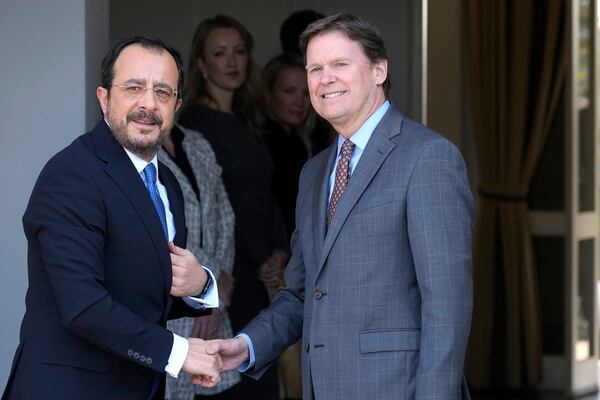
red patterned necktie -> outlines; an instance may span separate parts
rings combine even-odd
[[[350,175],[350,162],[353,151],[356,145],[348,139],[346,139],[342,146],[339,160],[336,168],[334,188],[333,189],[327,212],[327,226],[330,225],[336,210],[338,202],[342,195],[349,179]]]

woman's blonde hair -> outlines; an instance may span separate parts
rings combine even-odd
[[[207,90],[206,80],[198,64],[198,59],[204,59],[206,41],[210,33],[217,28],[231,28],[237,30],[244,42],[248,56],[248,64],[246,78],[242,86],[235,91],[233,99],[232,109],[234,113],[242,114],[246,119],[252,131],[256,134],[260,134],[264,119],[264,109],[260,77],[252,57],[254,42],[252,35],[240,22],[231,17],[224,15],[219,15],[206,19],[199,24],[195,32],[192,43],[188,68],[187,72],[189,77],[184,90],[184,101],[189,105],[205,99],[210,103],[216,103]]]

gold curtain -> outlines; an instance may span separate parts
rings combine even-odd
[[[527,202],[531,181],[545,144],[565,80],[564,34],[559,37],[564,0],[501,0],[467,0],[469,62],[476,147],[480,180],[479,187],[480,192],[474,236],[474,311],[467,363],[467,373],[470,383],[476,387],[499,386],[509,388],[528,387],[540,382],[541,376],[541,342],[539,292],[536,266],[533,252]],[[494,349],[503,349],[500,365],[494,355]],[[534,32],[534,26],[539,27],[542,20],[542,40]],[[532,65],[540,65],[539,70],[533,70]]]

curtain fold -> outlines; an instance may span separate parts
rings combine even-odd
[[[532,179],[544,148],[565,80],[564,38],[560,31],[564,0],[467,0],[468,41],[475,139],[480,179],[479,188],[480,192],[474,238],[474,311],[467,363],[467,373],[470,383],[476,387],[495,387],[516,388],[533,386],[541,381],[541,338],[538,278],[531,237],[527,201]]]

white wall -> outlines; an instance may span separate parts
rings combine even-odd
[[[0,6],[0,144],[0,252],[2,263],[0,270],[0,393],[4,388],[18,341],[18,332],[24,309],[24,301],[27,284],[26,267],[26,243],[21,224],[21,219],[37,175],[47,160],[56,152],[86,130],[87,120],[96,119],[98,115],[93,109],[86,114],[86,105],[91,102],[90,92],[94,93],[96,84],[92,76],[93,68],[86,68],[86,60],[94,61],[97,67],[98,53],[104,53],[108,45],[108,1],[90,0],[64,0],[49,3],[44,0],[1,0]],[[97,37],[86,41],[87,31]],[[90,19],[85,18],[86,12],[91,14]]]
[[[137,0],[110,0],[110,43],[135,34],[144,34],[159,37],[178,49],[187,63],[192,37],[196,27],[203,19],[219,14],[227,14],[239,20],[253,35],[256,45],[254,57],[258,65],[263,65],[272,57],[280,52],[279,29],[286,17],[294,11],[311,8],[326,15],[338,12],[347,12],[359,15],[377,26],[380,30],[386,44],[390,60],[390,71],[392,75],[392,100],[406,114],[419,120],[421,114],[420,95],[420,41],[418,35],[420,31],[420,21],[414,19],[421,4],[421,0],[378,0],[374,2],[361,0],[270,0],[250,1],[228,0],[174,0],[167,2],[160,0],[146,0],[141,8]]]

